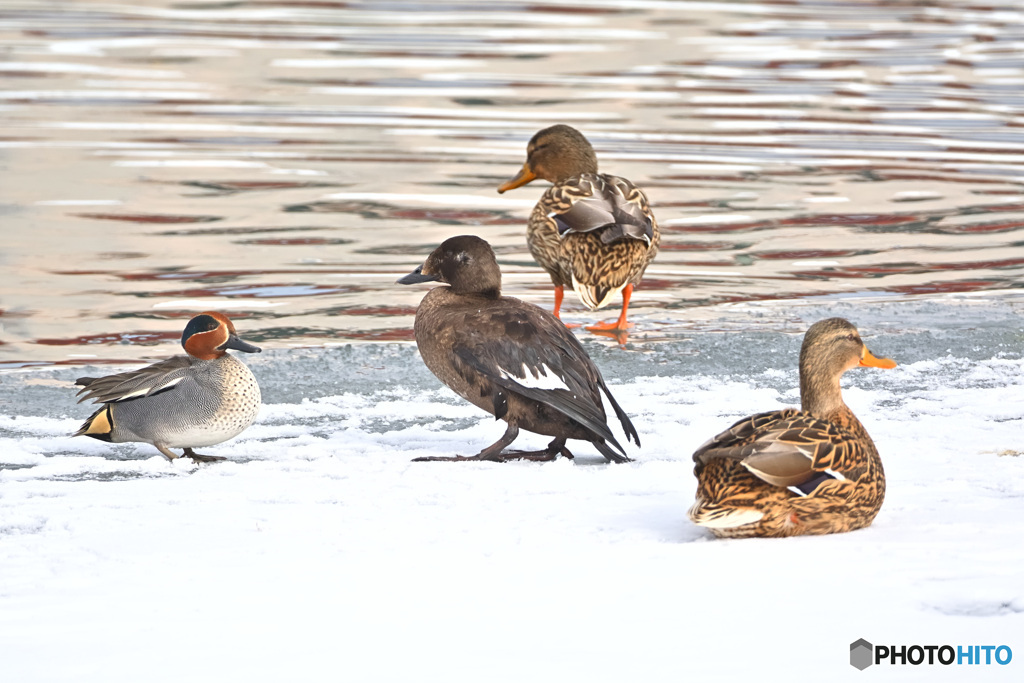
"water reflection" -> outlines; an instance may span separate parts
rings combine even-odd
[[[525,221],[541,189],[513,200],[494,190],[521,161],[525,142],[539,127],[562,121],[580,128],[596,146],[603,169],[629,177],[647,189],[664,232],[662,251],[633,300],[639,338],[657,339],[668,330],[703,324],[713,304],[867,292],[898,296],[1018,289],[1024,272],[1024,145],[1017,132],[1024,123],[1024,63],[1019,56],[1024,16],[1015,4],[828,2],[689,3],[541,0],[530,2],[173,3],[168,0],[116,6],[25,0],[0,8],[0,93],[3,239],[0,264],[0,363],[72,362],[83,353],[109,360],[136,358],[140,343],[157,355],[174,353],[179,321],[204,308],[222,308],[243,321],[248,339],[284,344],[411,339],[411,319],[422,292],[396,288],[392,282],[451,234],[474,232],[494,243],[506,275],[506,292],[550,307],[548,280],[525,250]],[[568,319],[595,318],[568,303]]]

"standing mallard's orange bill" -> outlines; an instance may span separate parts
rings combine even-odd
[[[84,435],[112,443],[133,442],[150,443],[171,461],[178,457],[170,448],[184,448],[183,455],[197,462],[209,462],[225,458],[194,453],[193,448],[215,445],[232,438],[247,428],[256,416],[261,406],[261,393],[255,377],[246,365],[228,353],[228,348],[254,354],[262,350],[240,339],[231,320],[219,312],[205,312],[192,318],[183,331],[181,343],[188,355],[181,355],[132,371],[98,378],[84,377],[76,380],[76,385],[82,386],[79,402],[89,399],[103,404],[73,436]]]
[[[511,459],[549,460],[561,455],[573,457],[566,447],[567,439],[589,440],[608,461],[627,463],[630,459],[609,429],[602,394],[615,413],[627,437],[639,445],[638,433],[607,387],[600,372],[576,338],[554,316],[536,306],[501,294],[501,273],[490,245],[478,237],[468,235],[449,238],[430,254],[423,265],[397,282],[401,284],[436,281],[449,285],[430,289],[417,308],[414,331],[417,344],[424,363],[442,382],[466,400],[507,423],[505,436],[475,455],[417,458],[421,460],[484,460],[501,461]],[[529,452],[503,452],[516,438],[520,429],[555,437],[545,450]]]
[[[659,249],[660,233],[645,194],[630,181],[620,177],[599,173],[596,155],[588,140],[572,127],[560,124],[538,131],[528,143],[526,161],[517,175],[498,188],[499,194],[540,178],[553,183],[536,205],[528,222],[527,243],[532,255],[551,278],[555,288],[554,316],[559,317],[565,287],[572,287],[584,304],[592,310],[605,307],[621,292],[623,304],[619,319],[613,323],[598,323],[586,329],[624,334],[629,325],[627,315],[631,294]]]
[[[880,457],[868,433],[842,399],[840,378],[847,370],[860,366],[892,368],[897,364],[888,358],[878,359],[870,353],[853,325],[840,317],[818,321],[807,330],[800,353],[801,410],[789,409],[764,413],[745,418],[701,446],[693,455],[698,483],[696,499],[688,514],[693,523],[707,527],[718,537],[766,537],[845,532],[869,526],[881,507],[885,493],[885,477]]]

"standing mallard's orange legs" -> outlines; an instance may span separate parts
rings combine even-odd
[[[561,321],[560,310],[564,297],[564,286],[558,284],[555,288],[555,302],[553,311],[553,315],[559,320]],[[566,327],[572,329],[580,326],[579,324],[573,323],[563,323]]]
[[[621,312],[617,321],[613,323],[597,323],[591,326],[585,328],[590,331],[601,332],[623,332],[633,325],[626,320],[627,316],[628,308],[633,288],[633,284],[627,284],[622,291],[623,302]]]

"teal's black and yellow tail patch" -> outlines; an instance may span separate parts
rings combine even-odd
[[[105,404],[85,421],[77,432],[73,436],[85,435],[106,442],[111,442],[111,434],[114,428],[114,424],[111,404]]]

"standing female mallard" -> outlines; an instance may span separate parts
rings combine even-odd
[[[873,357],[862,341],[855,327],[843,318],[831,318],[817,322],[808,329],[801,348],[799,364],[802,410],[788,409],[758,414],[741,420],[700,447],[693,455],[698,485],[696,500],[688,514],[693,523],[707,527],[718,537],[783,536],[845,532],[870,525],[883,503],[886,482],[879,454],[867,431],[842,400],[840,378],[848,370],[859,365],[893,369],[895,361]]]
[[[598,164],[593,148],[585,137],[572,127],[560,124],[538,131],[528,143],[526,161],[518,174],[498,188],[499,193],[522,186],[538,177],[554,184],[544,193],[532,212],[528,225],[527,242],[532,255],[550,276],[555,288],[554,316],[559,317],[565,286],[571,286],[585,305],[594,310],[605,306],[621,291],[623,304],[620,316],[615,323],[600,323],[586,328],[595,331],[624,331],[629,326],[626,319],[631,294],[659,249],[660,233],[645,194],[630,181],[620,177],[598,173]]]

